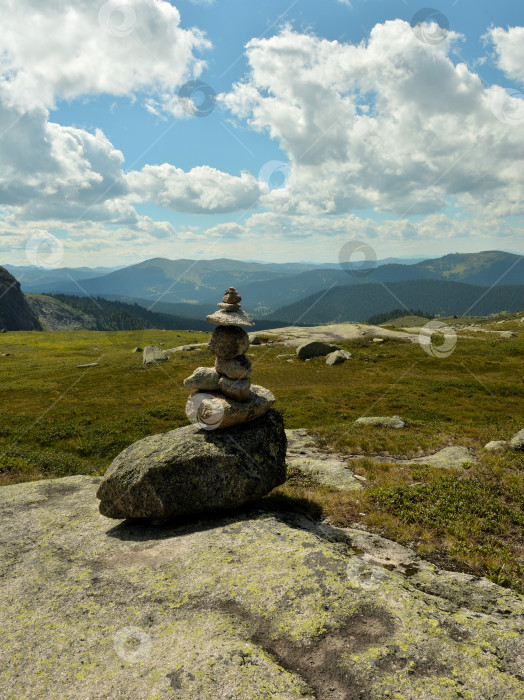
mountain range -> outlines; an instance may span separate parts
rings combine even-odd
[[[106,273],[99,269],[89,277],[85,268],[64,270],[38,271],[39,277],[29,276],[27,269],[23,270],[25,276],[18,276],[24,292],[73,294],[81,296],[100,296],[116,299],[143,300],[147,303],[194,303],[215,306],[226,287],[233,285],[240,290],[245,310],[259,315],[269,315],[279,308],[331,287],[370,283],[388,283],[415,280],[438,280],[459,282],[481,286],[524,284],[524,260],[521,256],[499,251],[486,251],[472,254],[452,254],[411,264],[401,263],[379,262],[373,267],[369,265],[347,271],[337,264],[315,266],[304,263],[251,263],[227,259],[200,260],[156,258]],[[14,268],[7,266],[15,276]]]
[[[295,323],[307,324],[366,320],[369,316],[403,306],[438,315],[461,315],[471,307],[471,313],[480,315],[524,309],[524,257],[501,251],[486,251],[472,254],[450,254],[439,258],[414,261],[387,259],[373,263],[356,264],[353,269],[342,269],[340,264],[280,263],[245,262],[227,259],[200,260],[156,258],[123,268],[65,268],[50,270],[6,265],[12,273],[18,273],[24,292],[67,295],[67,304],[80,310],[82,298],[102,298],[116,303],[111,312],[123,317],[123,304],[135,306],[134,316],[150,323],[163,321],[157,314],[177,317],[177,326],[198,329],[205,316],[213,312],[226,287],[237,286],[242,296],[242,307],[256,318],[258,328],[268,328],[268,324]],[[32,300],[35,309],[42,301]],[[46,306],[52,312],[57,307]],[[162,327],[168,324],[165,318]]]

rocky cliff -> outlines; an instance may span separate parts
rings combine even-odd
[[[81,311],[70,306],[50,296],[35,294],[27,294],[26,299],[32,312],[38,319],[44,330],[51,331],[66,331],[82,329],[91,330],[96,330],[96,323],[94,319]]]
[[[0,266],[0,330],[4,329],[9,330],[42,330],[40,323],[29,307],[20,287],[20,283],[4,268]]]

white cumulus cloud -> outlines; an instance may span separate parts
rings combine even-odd
[[[198,166],[187,172],[165,162],[163,165],[147,165],[140,171],[134,171],[128,174],[127,178],[133,199],[153,201],[161,206],[181,212],[196,214],[218,214],[253,208],[258,205],[263,189],[260,183],[251,175],[244,173],[237,177],[208,166]]]
[[[70,206],[83,210],[126,195],[127,187],[121,168],[124,156],[109,141],[99,129],[93,134],[86,131],[49,122],[47,111],[39,107],[25,112],[18,108],[6,106],[5,92],[0,86],[0,133],[4,134],[0,140],[0,204],[5,206],[61,209],[64,215]]]
[[[200,74],[203,64],[194,53],[211,46],[198,29],[181,29],[179,10],[165,0],[39,0],[6,0],[2,14],[2,30],[0,34],[0,71],[3,83],[13,103],[28,108],[38,106],[53,107],[58,99],[70,99],[86,95],[109,94],[117,96],[135,95],[140,92],[148,93],[151,104],[168,104],[177,90],[187,80]]]
[[[497,56],[497,66],[510,78],[524,85],[524,27],[520,26],[511,27],[506,30],[500,27],[492,27],[488,32],[487,37],[491,40],[494,45]]]
[[[368,40],[356,45],[327,40],[287,29],[268,39],[252,39],[246,48],[250,74],[220,98],[236,117],[246,121],[255,130],[268,133],[288,155],[294,184],[283,192],[275,190],[261,200],[268,208],[292,214],[339,214],[366,209],[392,213],[400,217],[436,213],[451,203],[503,216],[519,213],[518,202],[522,197],[521,161],[524,155],[522,132],[497,114],[501,88],[485,89],[478,76],[461,63],[455,65],[450,57],[452,44],[461,38],[451,31],[439,45],[421,42],[407,22],[396,20],[375,25]]]

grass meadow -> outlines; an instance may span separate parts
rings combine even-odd
[[[323,357],[304,362],[276,357],[294,351],[278,345],[251,346],[252,381],[273,390],[288,428],[308,428],[326,448],[362,458],[349,463],[353,471],[367,478],[367,488],[360,492],[335,491],[295,474],[265,499],[270,506],[303,511],[315,517],[328,516],[338,526],[361,524],[374,531],[415,548],[420,555],[443,565],[486,576],[498,583],[524,592],[524,452],[485,453],[481,448],[491,440],[508,439],[524,426],[524,331],[521,324],[508,322],[503,328],[518,330],[517,338],[503,339],[494,334],[460,335],[454,352],[447,358],[433,358],[420,347],[391,339],[379,345],[363,339],[338,343],[353,353],[353,359],[339,366],[326,366]],[[203,332],[150,330],[133,332],[76,331],[60,333],[17,332],[0,335],[0,361],[0,485],[77,474],[101,474],[124,447],[143,437],[187,424],[184,408],[189,391],[181,383],[198,365],[212,365],[213,357],[206,349],[174,353],[168,363],[143,369],[141,353],[132,353],[133,347],[162,343],[164,348],[208,340]],[[386,461],[388,457],[417,457],[453,444],[471,447],[479,459],[463,471],[435,469],[425,465],[405,466]],[[362,415],[400,415],[408,422],[404,430],[389,430],[355,425],[354,420]],[[91,369],[76,369],[76,364],[100,363]],[[385,461],[373,459],[378,453]]]

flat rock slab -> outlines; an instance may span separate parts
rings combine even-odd
[[[226,430],[204,431],[197,425],[186,426],[170,432],[147,437],[134,443],[117,456],[108,469],[97,493],[100,502],[100,512],[107,517],[118,519],[131,518],[150,518],[157,519],[241,507],[263,497],[286,480],[285,454],[286,440],[282,415],[273,409],[257,420]]]
[[[207,342],[205,343],[196,343],[189,345],[185,345],[179,346],[172,348],[167,349],[163,352],[168,355],[173,354],[179,352],[191,351],[196,350],[207,350]]]
[[[411,464],[426,464],[433,467],[440,468],[462,468],[464,464],[477,461],[474,455],[467,447],[461,446],[449,446],[433,454],[408,460],[402,463]]]
[[[332,342],[362,338],[384,337],[419,345],[419,328],[415,329],[415,333],[411,334],[404,331],[395,331],[372,325],[353,323],[341,323],[321,326],[301,327],[293,326],[264,330],[264,334],[280,344],[291,347],[295,347],[314,340],[326,342]]]
[[[406,425],[405,421],[399,416],[368,416],[355,419],[355,423],[359,425],[365,425],[398,429],[404,428]]]
[[[286,433],[288,444],[286,460],[288,465],[307,475],[320,484],[339,490],[363,490],[362,482],[351,471],[348,465],[347,457],[337,454],[324,451],[317,448],[316,443],[303,429],[288,429]]]
[[[473,700],[520,699],[524,677],[524,598],[485,579],[442,570],[417,558],[405,548],[359,530],[334,528],[297,515],[253,511],[227,518],[160,527],[110,521],[99,514],[95,495],[98,479],[76,476],[0,488],[0,518],[4,526],[0,546],[0,623],[3,634],[0,649],[3,700],[33,699],[124,700],[131,698],[246,700],[350,700],[363,699],[454,700],[461,697]]]

